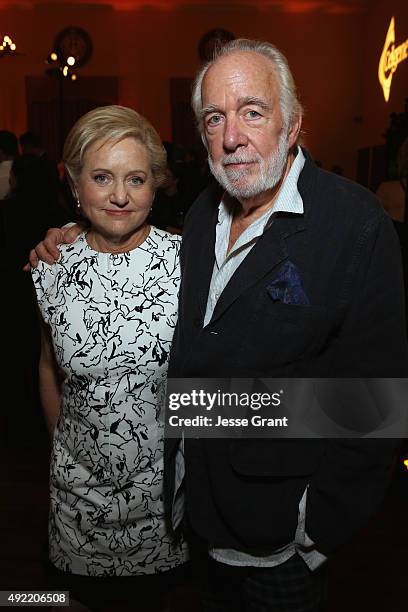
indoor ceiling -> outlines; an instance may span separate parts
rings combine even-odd
[[[146,7],[155,7],[159,9],[180,8],[207,8],[211,7],[218,10],[239,8],[245,6],[256,6],[257,10],[268,9],[274,9],[280,12],[293,13],[306,13],[315,12],[338,13],[336,14],[359,12],[366,10],[372,4],[372,0],[65,0],[0,0],[0,8],[9,8],[13,7],[31,8],[38,5],[52,5],[56,6],[65,4],[76,5],[110,5],[120,10],[129,10]]]

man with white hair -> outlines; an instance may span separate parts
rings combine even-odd
[[[391,224],[372,194],[357,185],[318,169],[298,144],[302,121],[302,109],[287,62],[273,45],[240,39],[227,43],[197,75],[192,102],[212,173],[218,182],[200,195],[186,220],[181,257],[182,277],[178,326],[173,340],[169,377],[190,378],[407,376],[407,348],[405,343],[400,255]],[[386,487],[395,444],[392,440],[266,440],[185,439],[183,459],[177,440],[167,440],[167,498],[174,501],[172,512],[175,527],[183,514],[179,506],[184,493],[188,521],[193,531],[209,545],[210,560],[204,608],[207,612],[322,611],[325,604],[325,560],[364,524],[380,504]]]
[[[319,169],[298,143],[302,121],[302,110],[286,59],[272,44],[239,39],[226,44],[198,74],[193,94],[193,106],[216,182],[203,192],[191,209],[185,223],[181,256],[182,274],[178,324],[174,338],[168,376],[181,378],[402,377],[408,375],[399,248],[391,223],[373,195],[360,186]],[[380,504],[386,487],[395,444],[392,440],[210,439],[167,440],[166,494],[175,529],[183,517],[192,530],[208,546],[210,559],[204,603],[205,612],[316,612],[324,610],[325,592],[324,568],[327,557],[348,540],[368,521]],[[44,244],[56,257],[55,243],[63,237],[58,233]],[[42,244],[38,254],[47,258]]]

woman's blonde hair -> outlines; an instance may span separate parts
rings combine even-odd
[[[126,138],[133,138],[146,147],[150,157],[153,179],[155,188],[160,187],[166,179],[167,162],[166,153],[159,136],[151,124],[142,116],[132,109],[117,105],[110,106],[99,107],[83,115],[75,124],[70,131],[65,141],[63,153],[63,160],[68,177],[72,186],[76,184],[83,167],[84,156],[89,147],[97,141],[101,141],[101,147],[108,142],[116,143]]]

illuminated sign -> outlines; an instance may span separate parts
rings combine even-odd
[[[395,46],[395,20],[393,16],[388,29],[384,46],[378,68],[378,78],[384,94],[385,101],[388,102],[390,95],[391,84],[392,78],[399,64],[408,57],[408,39],[400,45]]]

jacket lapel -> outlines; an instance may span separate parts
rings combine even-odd
[[[197,277],[200,313],[204,320],[207,304],[208,294],[214,266],[215,258],[216,223],[218,210],[216,210],[215,219],[211,222],[210,231],[202,235],[201,244],[200,257],[196,268],[198,272]]]
[[[200,316],[204,319],[207,304],[208,294],[214,266],[215,256],[216,225],[218,220],[218,208],[220,200],[222,196],[222,189],[215,183],[210,186],[207,193],[203,194],[203,200],[201,203],[201,214],[194,224],[194,232],[188,242],[193,244],[191,252],[186,253],[186,257],[192,256],[198,258],[187,268],[194,271],[193,275],[188,278],[188,289],[189,295],[194,295],[198,302],[200,312]],[[191,289],[195,286],[195,291]]]
[[[243,293],[285,260],[289,255],[286,239],[293,234],[303,230],[304,226],[303,218],[292,214],[278,213],[271,226],[261,237],[232,276],[221,295],[216,305],[211,322],[213,322],[224,313],[227,308]],[[207,299],[209,283],[206,287],[206,299]],[[211,272],[214,262],[213,254]]]

